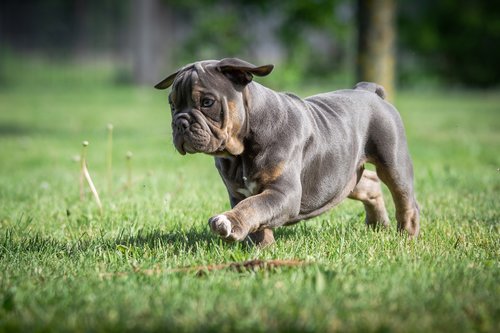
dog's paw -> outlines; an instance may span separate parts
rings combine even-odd
[[[217,234],[224,238],[228,238],[231,235],[232,227],[231,221],[225,215],[221,214],[210,218],[208,222],[212,231]]]
[[[226,240],[231,241],[241,241],[247,236],[249,231],[247,227],[243,224],[236,222],[232,221],[231,218],[224,214],[220,214],[213,217],[208,220],[209,224],[212,231],[220,236]]]

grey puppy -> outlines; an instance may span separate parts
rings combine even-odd
[[[185,66],[156,85],[159,90],[173,86],[168,99],[171,107],[174,145],[181,154],[202,152],[214,156],[216,166],[228,191],[232,209],[208,219],[213,232],[228,240],[241,241],[248,237],[254,242],[264,246],[274,241],[272,229],[319,215],[348,197],[363,202],[366,212],[366,225],[386,227],[389,222],[380,186],[380,179],[389,187],[395,204],[398,229],[416,238],[419,231],[419,210],[414,193],[412,161],[409,154],[403,125],[399,114],[393,106],[384,100],[384,88],[373,83],[360,82],[352,89],[325,93],[302,99],[292,94],[276,92],[252,81],[253,76],[267,76],[273,69],[273,65],[256,66],[236,58],[202,61]],[[377,172],[364,170],[364,163],[374,163]]]

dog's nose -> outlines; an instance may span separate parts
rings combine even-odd
[[[180,118],[175,122],[175,126],[177,131],[184,132],[189,126],[189,122],[188,120],[184,118]]]

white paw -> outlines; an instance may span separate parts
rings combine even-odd
[[[232,228],[231,222],[230,221],[225,215],[221,214],[213,217],[209,219],[209,224],[212,230],[213,231],[223,237],[226,238],[230,236]]]

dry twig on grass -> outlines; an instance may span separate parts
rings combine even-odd
[[[303,260],[293,259],[283,260],[279,259],[271,260],[266,260],[255,259],[246,261],[212,265],[190,266],[177,268],[165,269],[156,268],[154,269],[143,269],[137,268],[130,272],[101,273],[100,278],[107,278],[127,276],[135,273],[149,276],[167,273],[195,273],[198,277],[214,271],[227,270],[239,272],[266,270],[271,270],[280,267],[294,267],[303,266],[310,263]]]

